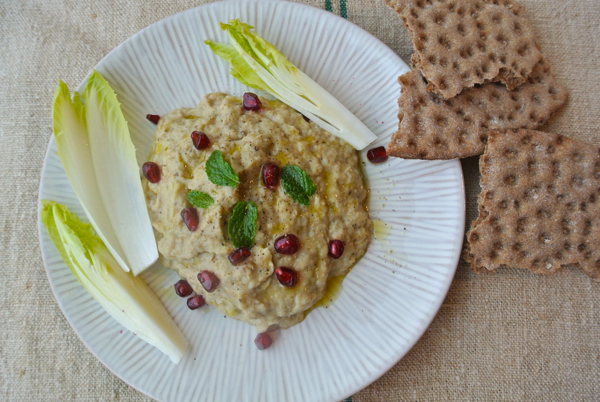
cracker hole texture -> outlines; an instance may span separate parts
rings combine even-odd
[[[438,38],[438,42],[440,45],[448,50],[450,50],[452,47],[451,41],[445,36],[439,36]]]

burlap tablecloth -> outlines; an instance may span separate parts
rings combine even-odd
[[[63,316],[51,292],[41,258],[36,225],[37,194],[43,158],[51,134],[50,103],[58,77],[75,88],[93,66],[114,47],[153,22],[205,2],[180,0],[122,1],[99,0],[5,0],[0,3],[0,233],[0,272],[4,285],[0,294],[0,401],[150,401],[109,372],[83,345]],[[600,285],[573,268],[545,277],[510,268],[493,275],[476,275],[461,261],[448,295],[430,328],[412,350],[383,377],[353,397],[353,402],[374,401],[501,400],[577,401],[600,400]],[[547,130],[600,144],[600,2],[596,0],[522,0],[546,55],[558,76],[570,91],[570,103],[547,125]],[[304,0],[308,4],[332,10],[374,34],[407,61],[412,52],[408,36],[397,15],[380,0]],[[467,194],[467,225],[477,216],[478,158],[462,160]]]

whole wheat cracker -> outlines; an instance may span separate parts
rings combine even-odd
[[[409,72],[399,78],[402,93],[398,101],[399,107],[399,122],[398,131],[393,134],[387,150],[389,155],[409,159],[454,159],[477,155],[483,152],[489,131],[495,129],[539,128],[566,102],[568,95],[566,89],[557,82],[551,72],[549,63],[542,59],[536,66],[528,82],[512,92],[502,85],[491,83],[467,89],[453,99],[447,100],[438,95],[426,91],[427,83],[418,71]]]
[[[600,149],[594,145],[553,134],[530,130],[495,131],[490,134],[485,151],[480,160],[481,185],[482,189],[478,198],[479,216],[473,223],[467,237],[469,242],[464,256],[471,264],[474,271],[489,271],[502,267],[525,268],[537,273],[551,273],[567,265],[576,265],[595,280],[600,282]]]
[[[419,69],[429,82],[427,90],[435,92],[447,99],[454,97],[465,88],[488,82],[502,82],[511,90],[523,84],[529,76],[533,68],[542,56],[530,24],[526,17],[522,6],[509,0],[385,0],[399,14],[412,37],[415,52],[412,57],[412,62],[415,68]]]

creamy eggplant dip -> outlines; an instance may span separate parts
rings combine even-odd
[[[323,296],[329,278],[345,274],[365,253],[371,238],[371,221],[364,205],[367,194],[361,173],[357,152],[346,142],[331,135],[287,105],[248,94],[241,98],[213,92],[206,96],[197,107],[178,109],[160,117],[154,137],[151,155],[144,167],[144,190],[163,265],[176,271],[187,284],[175,288],[178,294],[187,296],[197,292],[190,309],[206,303],[227,315],[255,326],[258,332],[290,327],[304,319],[307,313]]]

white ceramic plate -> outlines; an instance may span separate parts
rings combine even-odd
[[[254,345],[255,328],[223,316],[211,307],[191,312],[173,290],[176,274],[159,266],[143,274],[192,345],[179,365],[119,326],[84,290],[65,267],[44,229],[40,227],[41,247],[51,287],[68,321],[92,353],[119,377],[137,389],[161,401],[224,401],[299,402],[340,400],[367,386],[393,366],[416,342],[433,319],[445,296],[457,265],[464,232],[464,189],[459,161],[426,162],[391,159],[382,165],[365,164],[370,188],[370,212],[377,223],[376,236],[367,253],[344,280],[342,293],[331,307],[315,309],[304,322],[278,334],[271,349],[259,352]],[[386,145],[397,124],[398,76],[409,70],[405,63],[385,45],[360,28],[328,12],[296,3],[263,0],[218,2],[180,13],[146,28],[115,49],[96,66],[118,94],[136,146],[140,164],[147,158],[154,126],[145,119],[146,113],[162,114],[176,108],[196,105],[206,93],[220,91],[241,95],[246,89],[228,74],[228,64],[214,56],[202,42],[207,38],[227,43],[227,36],[219,29],[218,22],[238,18],[255,26],[259,34],[277,46],[288,58],[345,104],[380,138],[372,146]],[[76,214],[84,216],[55,152],[55,143],[51,140],[42,173],[40,197],[65,204]]]

